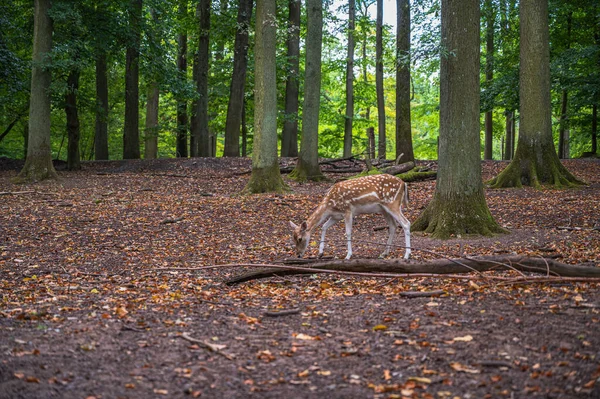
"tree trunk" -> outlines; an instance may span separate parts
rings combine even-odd
[[[352,154],[353,124],[354,114],[354,92],[353,88],[354,78],[353,67],[354,69],[355,33],[356,5],[356,0],[349,0],[348,3],[349,8],[348,27],[348,43],[346,65],[346,106],[344,132],[343,157],[350,157]]]
[[[383,0],[377,0],[376,31],[376,90],[378,114],[378,156],[381,160],[386,158],[386,129],[385,106],[383,82]]]
[[[240,0],[238,5],[237,24],[237,28],[234,46],[234,60],[232,76],[230,87],[230,94],[227,113],[223,156],[240,157],[240,132],[242,120],[242,110],[244,106],[244,99],[247,64],[247,51],[251,17],[253,4],[253,0]]]
[[[491,86],[493,78],[494,62],[494,24],[495,16],[494,7],[491,0],[485,0],[486,36],[486,43],[485,72],[486,84],[488,88]],[[493,109],[491,108],[485,112],[484,121],[485,132],[484,149],[484,159],[489,160],[493,160]]]
[[[96,100],[95,123],[94,156],[96,160],[109,160],[108,141],[108,88],[107,65],[107,56],[105,51],[99,50],[96,57],[95,67],[96,83]]]
[[[244,99],[242,108],[241,123],[242,145],[242,157],[246,157],[247,155],[247,143],[248,131],[247,127],[246,108],[246,100]]]
[[[506,137],[504,153],[504,160],[511,160],[512,158],[513,139],[514,139],[513,125],[514,111],[505,110],[505,137]]]
[[[79,88],[79,82],[80,72],[77,70],[71,70],[67,79],[67,92],[65,96],[65,109],[67,124],[68,139],[67,152],[67,170],[81,170],[81,161],[79,145],[80,141],[80,126],[77,105],[77,95]]]
[[[305,80],[303,111],[301,148],[295,170],[289,176],[299,181],[311,180],[316,181],[324,179],[318,161],[318,138],[321,78],[322,32],[323,23],[322,6],[322,0],[307,0],[306,4],[307,12],[307,26]]]
[[[300,38],[300,30],[301,0],[289,0],[289,16],[287,46],[287,58],[288,68],[286,84],[284,121],[282,134],[281,153],[281,157],[294,157],[298,156],[298,129],[299,87],[298,78],[299,74]]]
[[[51,73],[49,68],[44,67],[48,60],[52,47],[52,38],[53,26],[52,21],[48,14],[51,6],[50,0],[34,0],[34,25],[31,84],[29,118],[29,129],[26,161],[24,166],[14,181],[20,183],[25,183],[57,177],[52,161],[50,137],[51,136],[50,121],[51,105],[49,92],[51,80]]]
[[[158,156],[158,141],[159,125],[158,121],[159,111],[159,88],[157,82],[152,82],[148,84],[147,93],[147,105],[146,110],[145,133],[145,146],[144,159],[156,159]]]
[[[551,113],[549,43],[548,0],[520,0],[520,7],[520,129],[516,152],[512,162],[495,178],[490,183],[493,188],[531,186],[538,189],[543,183],[557,187],[567,187],[582,184],[560,162],[555,149],[552,136]]]
[[[568,91],[563,89],[561,99],[561,113],[559,131],[558,156],[561,159],[569,159],[569,132],[567,115],[568,107]]]
[[[178,18],[180,26],[180,30],[177,41],[178,47],[177,65],[181,81],[185,82],[187,74],[187,32],[185,26],[188,10],[187,0],[179,0]],[[177,126],[176,149],[176,156],[179,157],[187,158],[188,154],[187,143],[188,126],[187,101],[183,100],[179,100],[177,104]]]
[[[142,0],[130,0],[129,20],[131,36],[131,42],[127,45],[126,56],[125,99],[125,117],[123,137],[123,159],[140,159],[139,126],[139,56],[141,35],[142,11]]]
[[[397,0],[397,33],[396,74],[396,159],[402,154],[402,160],[408,162],[414,162],[414,155],[412,137],[410,101],[411,103],[410,79],[410,0]]]
[[[453,235],[475,234],[488,235],[504,231],[496,223],[491,215],[486,203],[481,176],[479,74],[480,69],[479,24],[480,12],[478,0],[442,0],[441,27],[443,48],[452,50],[452,54],[442,55],[440,69],[440,121],[438,174],[434,198],[413,225],[413,231],[424,231],[437,238],[448,238]]]
[[[210,51],[209,46],[210,16],[210,9],[211,4],[210,0],[199,0],[197,8],[197,12],[199,20],[199,34],[197,64],[198,69],[197,76],[197,90],[199,98],[196,102],[195,114],[197,118],[197,122],[195,134],[196,139],[195,144],[197,147],[197,152],[196,156],[204,157],[208,157],[211,153],[208,123],[209,114],[208,113],[208,80]]]
[[[597,113],[597,104],[593,104],[592,111],[592,121],[591,142],[591,150],[592,154],[597,154],[597,124],[598,126],[597,120],[598,122]]]
[[[254,115],[254,143],[252,157],[252,173],[249,181],[244,190],[248,194],[270,192],[282,192],[288,190],[280,174],[277,153],[277,89],[274,83],[276,79],[276,0],[257,0],[255,30],[255,85],[254,94],[255,98]]]

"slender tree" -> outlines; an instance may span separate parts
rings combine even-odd
[[[98,50],[95,61],[96,108],[95,113],[95,126],[94,155],[96,160],[109,160],[108,141],[108,86],[107,63],[107,53],[103,50]]]
[[[563,87],[561,95],[561,110],[559,130],[558,157],[561,159],[565,159],[569,158],[569,139],[568,106],[568,102],[569,94],[567,89]],[[572,10],[568,11],[567,19],[566,50],[570,49],[571,45],[572,17]]]
[[[352,153],[353,119],[354,119],[354,70],[355,34],[356,6],[356,0],[349,0],[348,3],[349,10],[348,23],[348,43],[346,65],[346,74],[345,78],[346,86],[346,107],[345,116],[343,157],[350,157]]]
[[[65,95],[65,109],[67,124],[68,139],[67,152],[67,170],[81,170],[80,147],[80,125],[77,104],[77,96],[79,89],[79,84],[80,72],[78,68],[74,68],[69,73],[67,80],[67,91]]]
[[[145,140],[144,155],[144,159],[156,159],[158,156],[158,135],[159,125],[158,121],[159,115],[159,89],[158,82],[152,81],[148,84],[147,91],[146,114],[144,136]]]
[[[485,35],[486,41],[485,68],[485,78],[487,87],[490,87],[493,79],[494,63],[494,24],[495,18],[494,5],[492,4],[492,0],[485,0],[484,5],[484,16],[486,23]],[[484,138],[484,159],[489,160],[493,159],[493,108],[488,108],[484,115],[484,125],[485,131]]]
[[[378,115],[378,157],[384,159],[386,158],[386,128],[385,107],[383,83],[383,0],[377,0],[376,27],[376,91]]]
[[[179,0],[178,5],[178,16],[179,30],[177,40],[177,66],[181,83],[185,82],[187,75],[187,70],[188,66],[187,59],[187,34],[186,23],[188,11],[188,0]],[[176,156],[186,158],[188,155],[187,145],[188,127],[187,101],[183,99],[179,99],[177,105],[177,126],[176,149]]]
[[[322,40],[323,17],[322,0],[306,0],[307,14],[306,57],[304,99],[303,108],[301,148],[297,164],[289,177],[302,181],[309,180],[318,181],[324,179],[318,161],[318,136],[320,103]]]
[[[142,0],[131,0],[129,7],[129,22],[130,38],[126,52],[125,100],[125,117],[123,137],[123,159],[140,159],[139,126],[139,64],[141,33],[142,13]]]
[[[52,48],[52,37],[53,25],[49,13],[51,6],[51,0],[34,0],[34,24],[31,85],[30,99],[28,139],[27,154],[25,164],[19,175],[15,178],[15,182],[24,183],[58,177],[52,163],[50,140],[50,117],[51,107],[49,91],[51,80],[51,72],[47,66],[49,54]]]
[[[298,156],[298,127],[299,89],[298,78],[300,65],[299,61],[300,51],[300,30],[301,0],[289,0],[288,36],[287,41],[287,55],[288,69],[286,83],[284,121],[282,134],[281,153],[281,157],[293,157]]]
[[[571,186],[581,183],[560,162],[553,143],[551,120],[550,76],[548,6],[548,0],[521,0],[519,5],[520,19],[520,73],[519,77],[520,89],[520,131],[515,155],[509,166],[490,182],[493,188],[526,186],[539,187],[543,184],[558,186]]]
[[[255,62],[254,141],[252,157],[252,173],[249,181],[245,188],[244,193],[284,192],[288,189],[281,177],[277,153],[277,101],[276,72],[276,0],[257,0],[255,24]]]
[[[433,199],[413,225],[413,231],[424,231],[438,238],[447,238],[452,235],[475,234],[489,235],[503,230],[496,224],[486,204],[481,173],[480,134],[479,122],[480,110],[479,84],[480,62],[480,39],[479,32],[480,12],[478,0],[441,0],[441,23],[442,47],[445,51],[441,58],[440,73],[440,110],[439,163],[436,187]]]
[[[210,12],[211,4],[210,0],[199,0],[197,7],[198,23],[199,32],[198,49],[195,56],[194,69],[194,77],[196,81],[196,87],[199,98],[193,104],[192,120],[191,131],[191,156],[198,156],[203,157],[210,156],[211,152],[208,123],[209,116],[208,111],[208,80],[210,52],[209,44],[210,22]]]
[[[397,8],[396,73],[396,159],[402,155],[402,161],[407,162],[411,161],[414,162],[414,155],[412,137],[410,102],[411,104],[410,76],[410,0],[397,0]]]
[[[248,61],[247,53],[250,23],[253,4],[253,0],[240,0],[238,5],[237,24],[237,28],[234,46],[234,62],[231,82],[230,87],[230,94],[228,106],[225,133],[224,151],[223,156],[239,157],[240,153],[240,136],[242,117],[242,110],[244,106],[244,100],[246,77],[246,73]]]

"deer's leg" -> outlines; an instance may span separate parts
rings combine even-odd
[[[381,254],[381,257],[385,257],[388,256],[395,236],[396,230],[396,222],[394,217],[387,212],[383,212],[383,215],[385,219],[388,224],[389,235],[385,251]]]
[[[405,250],[404,259],[408,259],[411,253],[410,242],[410,222],[402,213],[398,205],[397,209],[385,207],[384,208],[389,215],[394,218],[395,222],[399,224],[403,228],[405,239],[405,245],[406,249]]]
[[[352,230],[353,216],[351,212],[347,212],[345,216],[345,227],[347,242],[347,255],[345,259],[350,259],[352,255],[352,245],[351,240]]]
[[[327,229],[336,223],[340,220],[342,220],[340,218],[330,217],[322,227],[321,238],[319,246],[319,252],[318,256],[321,257],[323,254],[325,245],[325,241],[326,233]]]

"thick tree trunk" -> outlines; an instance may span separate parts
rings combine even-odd
[[[353,119],[354,119],[354,92],[353,88],[354,80],[354,71],[353,73],[354,63],[355,38],[356,0],[349,0],[348,3],[349,10],[348,25],[348,43],[346,65],[346,75],[345,79],[346,85],[346,103],[344,133],[343,157],[350,157],[352,153]]]
[[[396,159],[402,154],[402,161],[409,162],[414,162],[414,155],[412,137],[410,101],[411,103],[410,79],[410,0],[397,0],[397,33],[396,74]]]
[[[600,268],[565,264],[549,258],[532,258],[516,255],[511,256],[485,256],[451,259],[440,259],[428,262],[419,262],[399,260],[365,259],[340,260],[316,262],[305,265],[291,266],[281,265],[281,268],[263,268],[251,271],[234,277],[225,282],[228,286],[253,280],[277,276],[283,276],[322,273],[326,271],[339,271],[359,273],[414,274],[436,274],[440,275],[479,272],[495,270],[517,270],[530,273],[547,274],[552,277],[567,277],[600,278]],[[316,271],[311,269],[320,269]]]
[[[234,46],[234,60],[232,76],[230,87],[230,95],[227,113],[223,156],[240,157],[240,134],[242,119],[242,110],[244,106],[244,99],[247,63],[247,51],[251,16],[253,4],[253,0],[239,0],[237,19],[237,28]]]
[[[321,75],[322,29],[323,24],[322,13],[322,0],[307,0],[306,4],[307,10],[307,29],[306,52],[305,82],[303,112],[301,148],[295,170],[289,176],[299,181],[311,180],[316,181],[324,180],[318,161],[318,136],[320,101]]]
[[[448,238],[452,235],[476,234],[487,235],[504,231],[496,223],[490,213],[485,200],[481,174],[479,76],[480,67],[479,28],[480,13],[478,0],[442,0],[442,47],[448,49],[452,49],[452,54],[442,55],[440,73],[440,120],[438,176],[434,198],[413,225],[413,231],[424,231],[437,238]]]
[[[538,189],[543,183],[557,187],[566,187],[582,184],[560,162],[555,149],[552,136],[551,115],[548,4],[548,0],[520,0],[520,19],[520,129],[516,152],[512,162],[495,178],[490,183],[493,188],[532,186]]]
[[[299,74],[300,38],[300,30],[301,0],[289,0],[288,36],[287,41],[287,58],[288,68],[286,84],[284,121],[282,134],[281,153],[281,157],[294,157],[298,156],[298,131],[299,87],[298,78]]]
[[[252,173],[249,181],[244,190],[247,194],[270,192],[282,192],[288,189],[280,175],[277,153],[277,90],[275,85],[276,79],[276,24],[274,19],[276,15],[276,0],[257,0],[255,30],[255,71],[254,142],[252,160]]]
[[[158,141],[159,125],[158,121],[159,113],[159,89],[157,81],[149,84],[147,91],[147,99],[146,114],[145,129],[144,133],[145,137],[145,150],[144,155],[145,159],[156,159],[158,156]]]
[[[25,165],[14,181],[20,183],[25,183],[57,177],[52,161],[50,137],[51,136],[50,121],[51,105],[49,93],[51,78],[50,68],[45,68],[44,64],[48,62],[48,58],[52,48],[52,36],[53,28],[52,21],[48,14],[51,6],[50,0],[34,0],[34,25],[31,86],[30,99],[28,144]]]
[[[187,72],[187,32],[185,28],[185,22],[187,18],[188,9],[187,0],[179,0],[178,16],[180,27],[180,31],[177,38],[178,48],[177,65],[180,76],[182,82],[186,80]],[[187,101],[183,100],[179,100],[177,104],[177,126],[176,149],[176,156],[179,157],[187,158],[188,154],[187,143],[188,128]]]
[[[378,156],[381,160],[386,158],[386,128],[385,105],[385,101],[383,83],[383,0],[377,0],[376,31],[376,91],[378,114]]]
[[[131,36],[131,42],[127,45],[126,56],[125,99],[125,117],[123,137],[123,159],[140,159],[139,126],[139,56],[141,35],[142,5],[142,0],[131,0],[130,4],[129,17]]]
[[[81,170],[81,161],[79,145],[80,141],[80,126],[77,105],[77,95],[79,88],[79,82],[80,72],[77,70],[71,70],[67,79],[67,92],[65,96],[65,109],[67,124],[68,139],[67,152],[67,170]]]

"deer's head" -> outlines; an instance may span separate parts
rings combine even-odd
[[[295,247],[298,257],[302,257],[307,249],[310,238],[310,231],[307,230],[307,224],[308,223],[304,222],[299,226],[290,221],[290,226],[292,229],[292,242]]]

